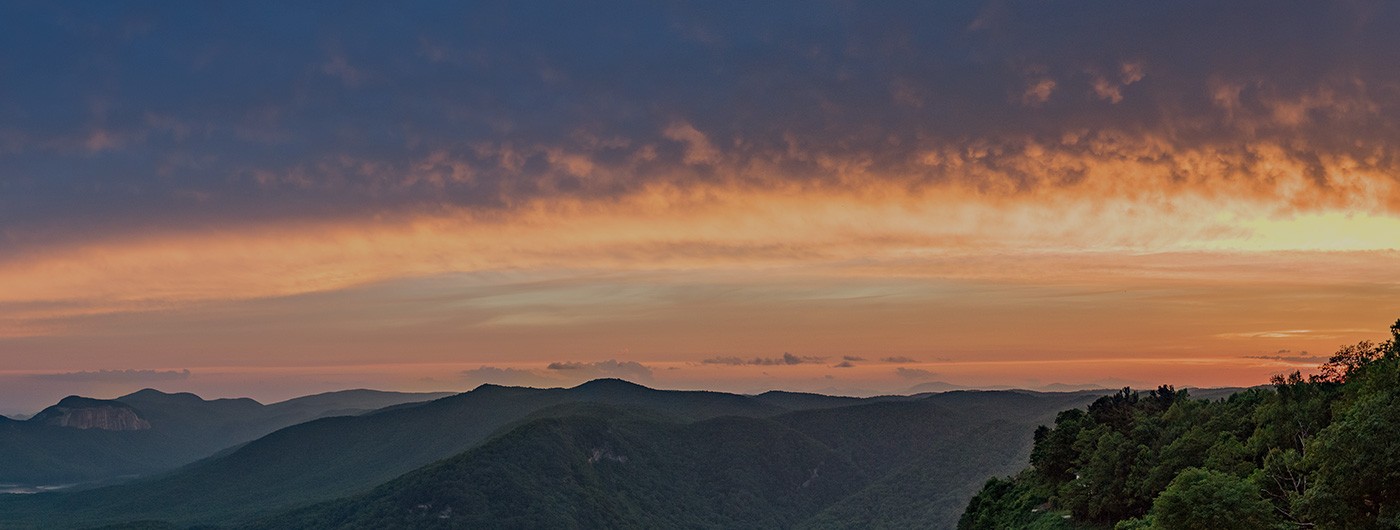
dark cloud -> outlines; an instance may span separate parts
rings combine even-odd
[[[799,356],[785,352],[781,357],[771,358],[755,357],[755,358],[727,357],[714,357],[700,361],[704,364],[739,365],[759,365],[764,366],[789,365],[820,363],[825,361],[825,357],[807,356]]]
[[[890,363],[915,363],[919,361],[910,357],[900,356],[893,356],[889,357],[880,358],[881,362]]]
[[[568,372],[571,377],[585,377],[590,379],[600,377],[613,377],[626,379],[636,382],[646,382],[652,380],[654,370],[638,362],[630,361],[607,360],[595,362],[553,362],[546,366],[548,370]]]
[[[1244,358],[1276,361],[1290,363],[1322,364],[1328,361],[1331,357],[1323,356],[1311,355],[1306,351],[1295,353],[1290,350],[1279,350],[1275,355],[1268,355],[1246,356]]]
[[[179,380],[188,379],[191,373],[188,369],[164,371],[152,370],[127,369],[125,370],[106,370],[67,372],[61,373],[38,374],[31,376],[37,379],[68,382],[153,382]]]
[[[483,366],[475,369],[465,370],[460,373],[461,378],[466,382],[472,384],[493,384],[511,386],[556,387],[564,386],[565,382],[559,379],[545,377],[531,370],[514,368],[504,368],[489,366]]]
[[[896,369],[895,374],[903,378],[918,380],[930,379],[939,375],[938,373],[923,369],[901,367]]]
[[[0,189],[0,229],[29,235],[10,244],[36,244],[64,235],[181,223],[191,225],[458,205],[502,209],[534,196],[613,197],[660,183],[765,186],[773,180],[834,188],[880,179],[913,186],[956,180],[996,193],[1077,184],[1103,164],[1132,163],[1157,185],[1182,188],[1220,179],[1255,181],[1261,193],[1274,193],[1275,167],[1296,167],[1315,181],[1297,206],[1346,199],[1340,168],[1400,176],[1400,157],[1388,140],[1400,134],[1400,47],[1400,4],[1389,2],[1060,2],[917,2],[551,3],[525,8],[506,1],[418,5],[252,2],[232,11],[176,2],[99,8],[58,3],[0,6],[0,47],[25,50],[25,61],[0,61],[0,157],[6,169]]]
[[[841,358],[845,361],[859,362],[867,360],[862,357],[850,355],[846,355]]]
[[[833,368],[849,368],[857,366],[849,361],[843,361],[833,366]]]
[[[548,363],[543,371],[528,369],[485,366],[461,372],[462,379],[473,384],[487,383],[517,386],[556,387],[573,385],[588,380],[600,378],[620,378],[641,383],[651,382],[653,377],[653,369],[635,361],[606,360],[594,362],[576,362],[562,361]]]

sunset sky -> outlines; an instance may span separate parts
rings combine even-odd
[[[900,392],[933,380],[972,386],[1042,387],[1050,384],[1257,385],[1273,374],[1312,367],[1340,345],[1384,337],[1400,306],[1400,2],[606,2],[505,2],[456,3],[264,2],[7,2],[0,6],[0,413],[31,413],[69,393],[108,397],[145,387],[272,400],[342,388],[464,391],[484,382],[554,387],[612,375],[663,388],[780,389],[853,393]]]

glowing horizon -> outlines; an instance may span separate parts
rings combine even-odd
[[[295,22],[275,25],[252,10],[216,16],[195,6],[143,9],[13,8],[9,35],[34,49],[31,60],[0,63],[0,273],[0,412],[21,412],[70,393],[114,395],[145,387],[272,399],[348,387],[462,391],[483,382],[563,385],[610,374],[665,388],[897,393],[934,381],[980,387],[1097,383],[1247,386],[1315,364],[1339,346],[1380,337],[1400,313],[1400,167],[1391,139],[1400,137],[1400,74],[1393,70],[1395,6],[1308,5],[1257,23],[1223,15],[1210,3],[1092,8],[1011,4],[848,9],[837,5],[751,6],[725,13],[686,5],[613,6],[530,14],[487,6],[443,6],[382,27],[378,8],[360,7],[311,35]],[[1181,24],[1147,36],[1120,21],[1165,13]],[[1258,33],[1296,32],[1283,49],[1243,35],[1239,23]],[[266,7],[316,19],[323,7]]]

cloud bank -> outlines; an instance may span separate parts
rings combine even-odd
[[[863,190],[875,183],[912,190],[960,186],[994,197],[1062,195],[1093,200],[1116,196],[1145,201],[1182,194],[1227,195],[1269,202],[1283,215],[1347,207],[1394,214],[1400,207],[1394,138],[1400,112],[1395,27],[1400,8],[1385,2],[1322,2],[1276,7],[1272,2],[1143,4],[1100,2],[1063,4],[1015,1],[945,4],[902,2],[860,6],[842,2],[735,4],[719,9],[705,4],[644,2],[586,6],[563,3],[528,12],[479,2],[393,12],[405,25],[381,25],[391,8],[366,6],[328,18],[330,6],[263,5],[225,14],[187,6],[136,6],[119,14],[59,5],[6,8],[14,39],[49,64],[105,64],[105,68],[5,71],[7,99],[0,103],[0,151],[17,194],[0,195],[0,219],[17,247],[39,246],[50,237],[83,238],[177,222],[187,226],[432,210],[447,206],[507,212],[535,200],[606,201],[660,189],[786,189],[797,193]],[[269,25],[272,20],[321,20],[314,31],[291,24]],[[124,201],[109,201],[99,183],[128,191]]]
[[[393,362],[466,362],[469,378],[563,385],[569,374],[645,374],[630,365],[576,366],[631,346],[703,368],[798,365],[783,374],[830,368],[845,351],[902,365],[895,352],[938,352],[955,361],[1108,355],[1164,363],[1192,352],[1222,363],[1287,342],[1313,351],[1366,335],[1394,304],[1400,255],[1400,68],[1400,4],[1362,1],[1279,4],[1272,2],[1008,2],[545,3],[532,10],[489,1],[414,7],[253,2],[234,11],[179,4],[129,5],[117,10],[58,4],[0,5],[0,47],[25,50],[25,61],[0,61],[0,348],[13,370],[59,372],[104,365],[108,357],[143,366],[186,365],[182,352],[201,347],[200,365],[268,366],[274,354],[317,364],[384,362],[388,351],[408,350]],[[1336,329],[1337,333],[1279,336],[1256,329]],[[790,348],[807,356],[739,357]]]

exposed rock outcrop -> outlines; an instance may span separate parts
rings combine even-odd
[[[27,421],[53,426],[84,429],[121,430],[142,430],[151,428],[150,423],[145,419],[131,406],[121,402],[112,400],[101,400],[71,396],[62,400],[57,404],[45,409]]]

